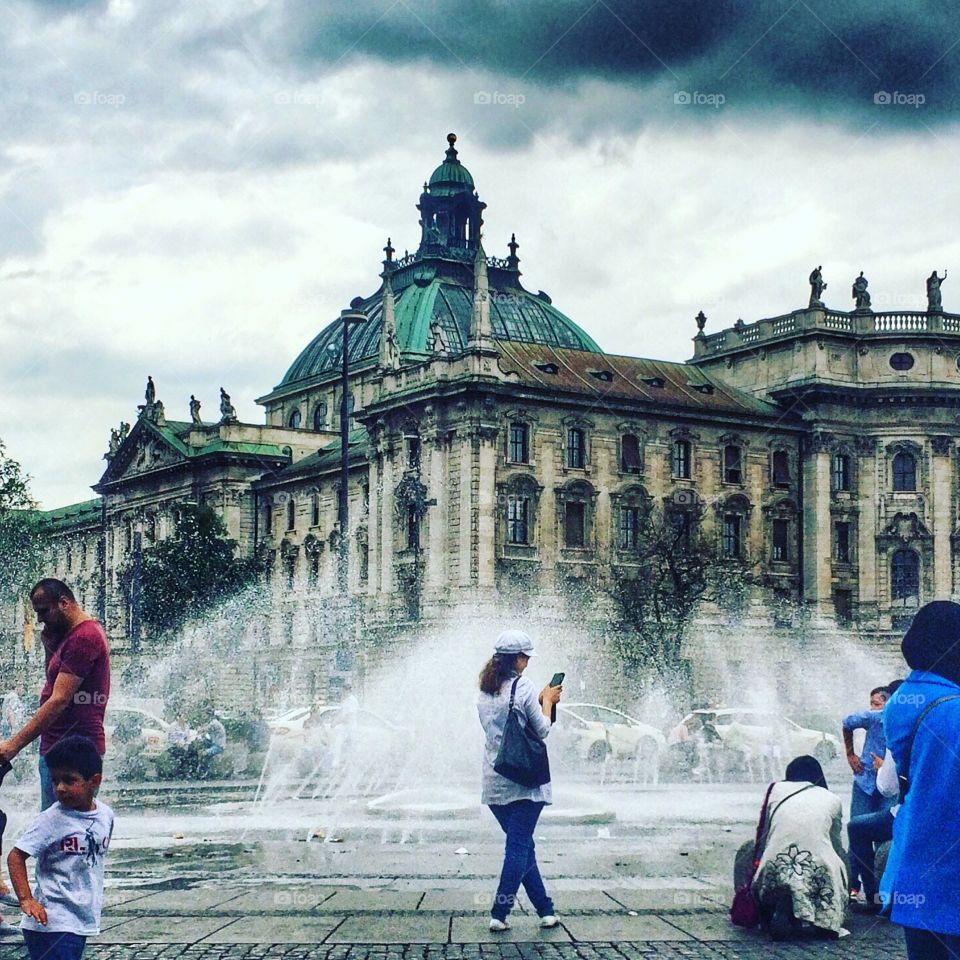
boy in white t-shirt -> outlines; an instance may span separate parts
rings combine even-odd
[[[112,810],[94,796],[102,781],[102,759],[91,739],[81,736],[69,736],[57,742],[45,755],[58,802],[44,810],[17,841],[8,858],[8,871],[24,916],[21,929],[31,960],[79,960],[83,953],[87,937],[98,934],[103,901],[105,859],[112,835],[114,819]],[[36,886],[31,893],[25,861],[31,856],[36,858]]]

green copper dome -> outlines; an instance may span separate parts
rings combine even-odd
[[[429,192],[435,196],[450,195],[463,192],[472,192],[475,186],[473,178],[469,171],[459,160],[454,145],[457,139],[455,134],[451,133],[447,138],[449,146],[446,152],[445,160],[433,172],[429,180]]]
[[[417,282],[411,282],[395,293],[395,323],[400,353],[410,360],[425,359],[435,351],[435,334],[440,333],[444,353],[457,354],[467,348],[474,301],[472,286],[437,276],[428,278],[421,275]],[[494,338],[600,353],[600,348],[586,332],[558,310],[544,297],[516,287],[500,291],[491,286],[490,314]],[[277,388],[339,371],[342,346],[342,322],[335,320],[321,331],[291,365]],[[349,365],[354,368],[375,362],[378,356],[382,318],[382,296],[379,292],[363,301],[358,309],[369,317],[367,321],[351,328]]]

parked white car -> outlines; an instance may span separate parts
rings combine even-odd
[[[118,725],[140,726],[140,736],[143,746],[142,755],[148,759],[154,759],[165,751],[167,744],[167,730],[170,724],[149,711],[136,707],[112,706],[108,705],[104,717],[104,728],[108,753],[110,752],[110,744]]]
[[[584,703],[558,704],[555,731],[551,733],[551,742],[559,741],[561,751],[592,762],[601,762],[609,755],[614,759],[637,758],[656,759],[665,746],[665,738],[659,730],[620,711],[603,705]]]
[[[777,748],[785,760],[802,755],[812,755],[822,763],[830,762],[842,752],[839,737],[824,731],[803,727],[786,717],[771,711],[745,708],[725,708],[695,710],[681,721],[692,737],[708,740],[719,739],[724,746],[748,756],[771,755]]]
[[[316,709],[310,706],[302,706],[288,709],[267,720],[266,725],[272,734],[284,736],[297,735],[303,735],[304,726]]]

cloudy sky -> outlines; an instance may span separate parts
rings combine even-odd
[[[850,310],[850,280],[864,269],[876,309],[923,309],[925,277],[935,268],[957,271],[944,286],[944,306],[960,311],[960,240],[956,228],[960,152],[960,27],[946,4],[895,0],[477,0],[217,0],[215,4],[7,0],[0,40],[0,439],[32,475],[34,494],[48,508],[87,498],[102,469],[110,427],[134,417],[149,373],[170,417],[185,419],[191,391],[213,416],[222,384],[246,421],[263,422],[254,398],[276,384],[301,348],[356,295],[373,292],[387,235],[401,252],[418,244],[416,201],[451,132],[486,204],[486,252],[504,256],[511,231],[518,235],[525,285],[549,292],[555,303],[611,351],[680,360],[690,357],[695,313],[706,311],[709,331],[804,306],[810,269],[823,263],[828,306]]]

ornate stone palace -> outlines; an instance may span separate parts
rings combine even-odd
[[[484,205],[450,135],[445,158],[432,174],[419,199],[421,238],[417,251],[398,258],[388,239],[377,291],[350,304],[363,317],[349,337],[349,530],[338,529],[340,371],[344,324],[337,318],[306,346],[277,385],[258,400],[265,410],[265,425],[240,424],[225,393],[218,422],[205,421],[192,397],[189,421],[168,419],[151,380],[134,424],[114,431],[94,500],[47,513],[57,548],[52,572],[77,585],[82,602],[105,617],[116,646],[138,639],[135,603],[119,574],[147,544],[172,532],[177,506],[187,500],[212,505],[245,552],[266,548],[285,613],[278,629],[296,632],[302,604],[337,593],[336,561],[341,536],[348,537],[349,591],[365,605],[365,625],[430,621],[457,604],[485,610],[527,596],[561,604],[569,592],[630,576],[642,510],[660,511],[675,523],[698,522],[724,555],[759,560],[769,590],[806,603],[820,615],[874,634],[896,628],[923,600],[960,594],[960,446],[960,316],[942,312],[937,273],[928,280],[928,310],[874,313],[863,274],[854,281],[851,313],[825,307],[819,267],[811,275],[809,305],[780,316],[707,334],[701,312],[691,361],[679,363],[607,354],[544,293],[524,289],[515,237],[505,257],[488,257],[481,241]]]

